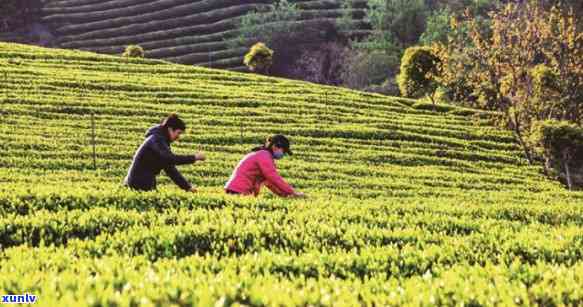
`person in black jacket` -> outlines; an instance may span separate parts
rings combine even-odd
[[[186,129],[184,122],[175,114],[172,114],[164,119],[161,124],[151,128],[147,131],[145,141],[138,149],[135,154],[127,175],[124,180],[124,185],[135,190],[148,191],[156,189],[156,176],[163,170],[173,181],[177,185],[182,189],[186,191],[196,192],[196,188],[189,183],[176,168],[177,165],[192,164],[196,161],[204,161],[205,157],[203,153],[198,153],[194,155],[176,155],[171,152],[170,144],[174,141],[178,140],[180,136]]]

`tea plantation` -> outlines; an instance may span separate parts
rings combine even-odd
[[[511,133],[494,127],[491,114],[442,105],[435,113],[419,102],[276,78],[173,64],[157,60],[129,59],[78,51],[54,50],[0,42],[0,294],[37,294],[36,305],[47,306],[426,306],[577,306],[583,304],[583,193],[567,193],[561,185],[543,176],[539,166],[529,166]],[[182,192],[166,178],[160,178],[160,192],[135,193],[120,186],[133,156],[147,129],[173,110],[187,120],[188,132],[173,148],[176,153],[207,152],[207,162],[179,168],[201,191],[197,194]],[[222,188],[239,158],[273,132],[290,136],[295,155],[277,163],[282,175],[309,198],[294,200],[276,198],[265,191],[258,199],[224,195]],[[93,138],[95,142],[95,167],[93,157]]]
[[[231,44],[239,33],[238,29],[242,17],[247,13],[267,8],[274,0],[158,0],[154,1],[136,0],[44,0],[41,11],[41,21],[51,27],[59,38],[57,45],[63,48],[80,49],[109,54],[121,54],[127,45],[138,44],[146,50],[146,57],[168,60],[177,63],[184,63],[236,70],[246,70],[243,64],[243,56],[249,49]],[[318,23],[327,22],[334,24],[337,20],[347,14],[355,16],[353,31],[362,32],[369,28],[362,19],[367,1],[359,0],[353,1],[351,9],[343,8],[342,1],[332,0],[291,0],[300,11],[299,22],[306,27],[311,27]]]

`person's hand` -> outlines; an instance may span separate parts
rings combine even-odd
[[[206,157],[204,153],[203,152],[199,152],[195,154],[195,159],[198,161],[205,161],[206,159]]]
[[[196,193],[198,192],[197,188],[193,186],[192,186],[189,191],[189,192]]]
[[[294,198],[305,198],[308,197],[304,194],[306,193],[300,192],[296,192],[291,196]]]

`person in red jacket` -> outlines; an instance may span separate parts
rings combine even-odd
[[[240,161],[225,186],[225,190],[228,194],[251,195],[258,196],[261,188],[264,185],[274,193],[282,197],[305,197],[303,193],[298,192],[278,174],[274,160],[282,159],[285,154],[293,155],[290,146],[289,140],[283,135],[275,135],[267,139],[265,145],[255,148]]]

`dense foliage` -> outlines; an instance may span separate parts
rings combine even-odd
[[[403,96],[417,98],[425,96],[429,96],[431,100],[435,105],[435,93],[440,85],[441,71],[441,61],[432,48],[426,47],[411,47],[406,50],[401,62],[400,73],[397,78],[398,85]]]
[[[284,0],[280,0],[259,10],[251,12],[243,16],[241,20],[239,35],[234,41],[235,45],[246,46],[251,42],[263,42],[268,45],[280,44],[282,40],[290,41],[294,35],[301,29],[302,25],[298,22],[301,17],[301,13],[296,4]]]
[[[533,147],[541,156],[545,158],[545,165],[548,172],[564,181],[570,189],[577,187],[583,187],[583,128],[565,121],[549,120],[548,121],[536,122],[533,126],[530,141]]]
[[[440,44],[439,56],[444,64],[444,87],[461,103],[475,107],[499,111],[503,114],[500,123],[513,130],[530,162],[534,161],[533,150],[527,140],[536,122],[554,119],[581,126],[583,122],[583,33],[579,29],[577,17],[573,10],[560,6],[546,7],[540,4],[521,3],[519,4],[509,3],[499,10],[491,13],[486,32],[482,23],[468,14],[463,21],[451,20],[455,35],[449,37],[447,44]],[[583,165],[578,163],[572,167],[579,170]],[[560,161],[567,161],[563,156]],[[550,159],[546,153],[546,161]]]

